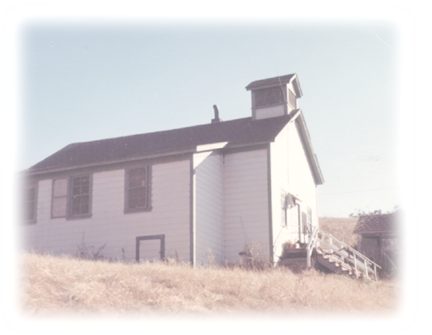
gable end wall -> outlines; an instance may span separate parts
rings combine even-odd
[[[294,122],[289,122],[270,145],[271,159],[272,220],[274,253],[274,261],[277,262],[282,252],[282,246],[285,241],[298,242],[299,236],[298,207],[287,210],[285,227],[285,216],[282,209],[283,198],[286,193],[290,193],[301,199],[302,209],[309,207],[312,211],[312,224],[317,227],[318,221],[316,205],[316,187],[312,172],[296,126]]]

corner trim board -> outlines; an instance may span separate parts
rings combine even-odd
[[[194,186],[195,182],[195,174],[193,162],[193,154],[191,154],[190,159],[190,192],[189,196],[190,210],[190,243],[189,247],[190,251],[190,263],[193,268],[195,265],[195,258],[196,260],[195,254],[196,250],[195,249],[195,208],[194,204],[195,190]]]
[[[271,264],[273,265],[274,263],[274,256],[273,235],[273,230],[272,209],[272,193],[271,166],[271,143],[269,143],[267,147],[267,178],[268,188],[267,186],[268,192],[268,207],[269,229],[269,246],[270,252],[269,256]]]

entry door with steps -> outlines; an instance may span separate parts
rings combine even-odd
[[[141,262],[146,261],[155,262],[163,260],[165,257],[165,235],[149,235],[145,236],[140,236],[136,237],[136,261]]]

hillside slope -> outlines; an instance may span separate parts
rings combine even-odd
[[[192,269],[186,265],[109,263],[29,254],[23,257],[24,309],[33,312],[86,312],[90,311],[135,312],[155,311],[174,312],[223,312],[247,310],[252,311],[321,311],[325,312],[340,311],[360,311],[391,310],[396,306],[396,288],[393,282],[363,282],[336,275],[326,275],[311,271],[300,275],[294,274],[285,269],[274,269],[258,272],[239,269],[213,268],[202,268]]]
[[[323,217],[319,219],[320,227],[323,231],[327,232],[333,235],[338,239],[352,246],[356,245],[357,241],[357,237],[354,233],[354,229],[357,222],[357,218],[339,218],[327,217]]]

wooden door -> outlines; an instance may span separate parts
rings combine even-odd
[[[149,235],[145,236],[140,236],[136,237],[136,261],[139,262],[147,261],[152,262],[160,261],[165,259],[165,235]]]

